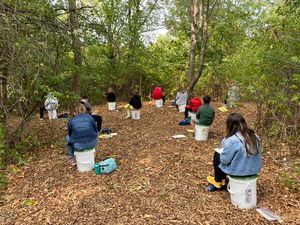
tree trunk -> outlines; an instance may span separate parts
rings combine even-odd
[[[70,113],[74,113],[75,109],[75,105],[78,101],[77,97],[78,99],[80,96],[80,85],[82,66],[82,49],[81,51],[82,45],[80,40],[79,31],[79,25],[78,18],[76,10],[77,12],[76,0],[69,0],[69,5],[70,21],[70,25],[72,37],[72,46],[74,55],[74,59],[75,69],[73,72],[72,90],[73,90],[75,94],[72,105],[71,105],[70,109]]]
[[[189,93],[193,91],[194,87],[198,81],[201,76],[202,75],[205,63],[205,57],[207,45],[208,37],[208,28],[209,6],[209,0],[206,1],[206,5],[204,7],[204,0],[200,0],[199,3],[198,7],[199,15],[199,26],[197,23],[197,16],[198,12],[196,13],[190,14],[194,17],[193,19],[195,20],[191,20],[191,26],[193,21],[197,31],[193,31],[193,27],[190,28],[192,28],[191,33],[192,31],[191,43],[193,43],[193,37],[194,39],[193,34],[194,33],[199,36],[200,48],[199,65],[196,75],[195,72],[195,54],[196,54],[195,50],[191,46],[190,52],[189,73],[189,80],[188,78],[189,83],[187,88],[187,92]],[[192,2],[194,5],[196,0],[191,0],[191,4]],[[198,42],[195,42],[195,49],[196,47],[196,43]]]
[[[190,16],[191,34],[190,50],[189,61],[189,66],[188,77],[188,81],[189,85],[194,79],[195,71],[195,65],[196,47],[197,42],[196,29],[196,20],[198,11],[197,0],[190,0]]]
[[[1,78],[1,82],[0,101],[0,142],[1,140],[0,148],[6,146],[7,146],[7,138],[6,133],[7,135],[7,112],[6,108],[7,92],[8,77],[9,73],[8,67],[8,63],[4,62],[7,60],[2,60],[1,63],[1,73],[2,71]],[[5,53],[6,52],[2,53],[5,54]]]

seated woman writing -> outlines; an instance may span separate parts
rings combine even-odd
[[[76,116],[68,121],[68,134],[66,138],[67,143],[67,147],[68,163],[74,166],[76,165],[76,161],[74,157],[74,151],[83,151],[83,150],[95,148],[98,142],[98,137],[97,133],[98,133],[96,121],[94,119],[90,114],[83,102],[76,105]]]
[[[228,117],[226,123],[226,137],[222,140],[221,145],[223,149],[222,153],[215,152],[213,160],[214,168],[214,173],[215,177],[209,176],[206,178],[209,183],[206,190],[210,192],[220,190],[225,184],[226,175],[230,175],[234,176],[243,177],[252,176],[258,174],[262,167],[261,148],[260,142],[258,138],[253,129],[248,127],[244,118],[240,114],[236,113],[231,113]]]

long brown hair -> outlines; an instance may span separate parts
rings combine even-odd
[[[231,137],[229,136],[235,135],[236,132],[240,131],[243,137],[244,137],[245,143],[244,145],[246,149],[246,152],[251,155],[254,155],[258,153],[260,149],[260,142],[253,129],[247,126],[246,122],[242,115],[241,115],[237,113],[230,113],[226,121],[226,138]]]

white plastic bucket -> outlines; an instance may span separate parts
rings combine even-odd
[[[155,104],[157,108],[159,108],[163,106],[163,100],[161,99],[157,100],[155,100]]]
[[[108,109],[112,111],[114,111],[116,107],[116,102],[108,102]]]
[[[54,111],[48,111],[48,116],[49,120],[57,119],[57,114],[56,110],[52,110]]]
[[[198,122],[198,120],[196,118],[196,113],[192,112],[189,111],[188,114],[189,117],[191,117],[191,121],[194,122]]]
[[[209,126],[197,125],[195,127],[195,140],[200,141],[206,141],[208,139],[209,129],[210,127]]]
[[[131,116],[133,120],[140,120],[140,110],[133,109],[132,111],[131,109]]]
[[[242,209],[248,209],[255,208],[257,204],[257,193],[256,189],[257,177],[255,176],[252,177],[239,179],[228,176],[229,180],[228,187],[227,185],[227,190],[229,191],[232,204]]]
[[[86,172],[90,171],[94,168],[95,160],[95,149],[92,149],[88,151],[75,151],[74,153],[76,160],[77,168],[79,172]]]
[[[178,108],[179,112],[185,112],[185,106],[187,105],[183,104],[185,105],[178,105]]]

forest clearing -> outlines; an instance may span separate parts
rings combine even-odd
[[[9,183],[8,189],[2,193],[0,213],[0,224],[154,224],[270,224],[254,210],[241,210],[232,205],[227,191],[208,193],[205,189],[207,182],[205,177],[213,172],[212,163],[213,149],[217,147],[224,134],[224,122],[229,112],[224,112],[217,111],[215,121],[210,130],[208,142],[195,141],[192,134],[186,132],[192,126],[178,126],[183,114],[168,106],[161,108],[156,108],[153,103],[147,102],[141,112],[141,120],[124,119],[124,112],[108,111],[107,105],[95,106],[95,111],[103,116],[104,126],[112,129],[117,135],[109,139],[100,139],[97,149],[97,161],[110,156],[116,157],[119,169],[111,174],[96,175],[93,171],[86,173],[80,173],[66,163],[65,148],[66,120],[60,119],[52,122],[56,124],[51,128],[49,120],[38,121],[37,117],[33,122],[33,126],[40,125],[44,143],[40,149],[35,149],[26,166],[10,168]],[[284,178],[277,175],[288,173],[288,165],[292,162],[299,163],[299,159],[292,158],[286,146],[270,147],[265,146],[263,156],[263,168],[258,179],[258,206],[269,208],[283,219],[286,224],[300,224],[299,213],[300,202],[299,189],[290,190],[284,186]],[[255,107],[250,104],[243,104],[238,110],[246,117],[250,124],[254,124]],[[49,143],[47,137],[53,131],[57,142]],[[174,139],[170,137],[176,134],[184,134],[188,137],[184,139]],[[222,103],[214,102],[213,105],[216,109]]]

